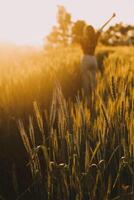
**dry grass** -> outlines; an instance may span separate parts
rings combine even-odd
[[[96,90],[96,94],[92,97],[93,101],[93,107],[89,109],[85,98],[78,94],[77,91],[80,87],[80,76],[78,68],[81,55],[80,49],[70,47],[66,49],[59,49],[39,55],[33,55],[25,59],[21,60],[24,64],[9,73],[5,72],[1,79],[0,98],[2,126],[9,122],[11,127],[11,117],[17,123],[25,148],[29,157],[29,162],[27,163],[30,167],[32,174],[32,185],[22,195],[18,194],[18,199],[27,199],[27,195],[31,191],[36,199],[63,200],[87,200],[134,199],[134,138],[133,134],[134,128],[134,81],[133,77],[134,69],[133,70],[134,60],[133,55],[134,49],[125,48],[107,49],[100,48],[101,55],[106,51],[114,52],[104,61],[104,67],[103,74],[98,72],[98,85]],[[21,192],[17,191],[17,194]]]

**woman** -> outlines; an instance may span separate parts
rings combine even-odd
[[[98,67],[97,64],[97,60],[94,54],[95,54],[95,51],[98,41],[100,35],[102,30],[100,30],[96,33],[93,27],[91,26],[85,26],[83,33],[83,38],[81,38],[81,42],[80,43],[83,53],[83,58],[82,58],[80,67],[81,71],[82,83],[82,88],[84,92],[84,94],[87,98],[88,104],[92,105],[91,104],[93,103],[91,101],[93,93],[96,87],[97,82],[96,79],[96,75]]]
[[[96,77],[96,73],[98,68],[96,56],[95,58],[95,51],[98,41],[98,40],[103,29],[116,15],[117,14],[113,13],[112,17],[100,28],[98,32],[95,32],[94,28],[90,25],[84,27],[83,34],[83,36],[84,37],[80,38],[80,44],[83,51],[83,58],[82,58],[80,67],[81,67],[82,85],[83,90],[88,102],[89,106],[92,105],[92,95],[94,92],[95,91],[97,82]]]

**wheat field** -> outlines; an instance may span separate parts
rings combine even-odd
[[[93,105],[89,109],[86,99],[81,90],[81,81],[79,67],[82,54],[80,48],[71,46],[48,51],[22,51],[15,48],[14,51],[1,49],[0,66],[0,149],[1,168],[0,199],[34,200],[103,200],[134,199],[134,92],[134,79],[133,75],[134,71],[134,47],[107,47],[99,46],[96,52],[99,64],[99,69],[97,75],[97,88],[92,98]]]

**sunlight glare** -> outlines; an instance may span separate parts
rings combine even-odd
[[[114,0],[110,1],[104,0],[99,1],[97,0],[92,1],[88,0],[82,0],[84,1],[79,0],[75,1],[70,0],[48,0],[50,1],[44,0],[0,0],[0,42],[12,42],[18,44],[31,44],[38,45],[43,44],[43,40],[46,35],[50,32],[52,26],[56,24],[56,17],[57,5],[64,5],[67,9],[72,15],[73,20],[82,19],[86,20],[89,23],[93,24],[97,28],[101,26],[105,21],[105,20],[111,16],[113,12],[117,12],[117,18],[112,22],[114,23],[123,21],[125,23],[129,23],[134,24],[134,14],[133,10],[134,6],[134,0],[123,0],[125,1],[118,0]]]

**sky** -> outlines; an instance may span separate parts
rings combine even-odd
[[[134,5],[134,0],[0,0],[0,42],[7,42],[24,45],[42,45],[44,37],[50,32],[53,25],[56,25],[56,19],[57,5],[63,5],[72,16],[72,20],[75,21],[79,19],[85,20],[87,23],[91,24],[95,27],[98,28],[115,12],[117,16],[111,23],[110,25],[121,22],[134,25],[134,11],[133,13]]]

